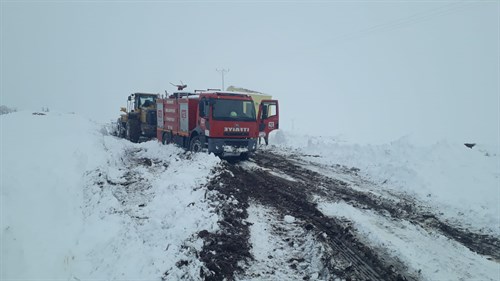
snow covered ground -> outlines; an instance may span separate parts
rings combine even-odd
[[[309,155],[303,158],[314,163],[329,165],[341,165],[360,169],[359,173],[364,177],[370,179],[374,184],[373,188],[393,192],[414,198],[427,205],[433,212],[449,221],[456,222],[467,228],[500,236],[500,146],[479,144],[471,149],[467,148],[463,143],[456,143],[445,141],[438,141],[430,145],[417,145],[407,136],[389,143],[376,145],[347,143],[334,138],[330,138],[298,135],[279,131],[271,135],[270,143],[275,145],[275,149],[285,154],[295,151]]]
[[[186,268],[199,269],[199,261],[192,256],[192,250],[201,247],[202,243],[196,234],[202,230],[214,231],[217,227],[217,214],[213,213],[205,198],[205,190],[199,188],[204,182],[208,181],[212,170],[221,161],[214,156],[204,154],[190,155],[173,146],[161,146],[154,141],[140,144],[134,144],[108,135],[101,125],[72,114],[48,113],[44,115],[33,115],[29,111],[0,116],[2,124],[1,154],[1,280],[40,280],[131,279],[156,280],[168,271],[170,278],[177,279],[182,275],[199,276],[199,271],[192,272]],[[188,267],[180,269],[175,264],[181,259],[191,261]]]
[[[215,177],[223,162],[213,155],[188,153],[172,145],[163,146],[154,141],[135,144],[109,135],[105,125],[96,123],[77,115],[53,112],[37,115],[25,111],[0,116],[1,125],[0,214],[1,247],[0,280],[125,280],[137,279],[146,280],[198,280],[203,263],[198,257],[204,242],[199,234],[202,229],[214,234],[219,228],[220,214],[211,199],[217,191],[207,189],[205,184]],[[309,165],[309,169],[349,183],[352,177],[336,173],[331,167],[346,167],[367,181],[352,183],[352,188],[367,190],[381,196],[395,195],[415,200],[446,221],[477,232],[500,237],[500,154],[498,147],[479,144],[471,150],[461,144],[442,141],[429,145],[416,145],[406,138],[380,145],[346,143],[330,138],[303,136],[277,131],[270,138],[271,147],[262,148],[288,157],[293,154]],[[317,207],[324,215],[350,221],[368,243],[403,261],[411,271],[424,280],[491,280],[500,279],[500,267],[498,262],[472,252],[457,242],[413,224],[384,217],[369,210],[362,210],[340,201],[333,202],[319,198]],[[319,259],[323,248],[313,235],[300,226],[303,221],[290,216],[278,215],[272,207],[250,202],[248,216],[252,260],[242,265],[244,271],[235,277],[244,280],[294,279],[305,275],[317,278],[325,269]],[[299,183],[303,180],[249,160],[239,165],[248,171],[258,170],[291,183]]]
[[[261,205],[253,203],[248,209],[251,235],[252,254],[255,260],[245,271],[245,275],[237,278],[241,280],[300,280],[304,275],[318,278],[320,272],[323,271],[321,259],[323,258],[321,245],[311,233],[306,233],[303,228],[295,224],[295,218],[288,215],[284,217],[276,217],[276,210],[272,210]]]
[[[370,211],[357,209],[345,203],[333,203],[319,201],[319,209],[327,215],[335,217],[342,217],[354,222],[354,226],[366,239],[368,243],[386,251],[392,256],[401,260],[411,268],[409,270],[424,280],[497,280],[500,268],[498,262],[490,261],[479,255],[470,251],[464,246],[437,233],[432,233],[420,227],[405,221],[392,220],[376,214]]]

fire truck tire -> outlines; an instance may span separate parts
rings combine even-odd
[[[136,143],[139,141],[140,133],[140,125],[139,120],[135,119],[130,119],[127,121],[126,130],[126,138],[132,142]]]
[[[241,153],[239,157],[241,159],[239,160],[245,161],[249,159],[250,155],[250,153],[246,152],[242,153]]]
[[[167,132],[162,135],[162,144],[171,144],[173,141],[172,134]]]
[[[201,143],[201,138],[198,136],[196,136],[192,138],[190,142],[190,151],[197,153],[197,152],[201,152],[203,148],[202,141]]]

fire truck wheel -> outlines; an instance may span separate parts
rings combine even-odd
[[[173,142],[172,134],[167,132],[168,133],[164,133],[162,137],[162,144],[169,144]]]
[[[192,138],[190,144],[190,151],[197,153],[202,151],[203,146],[201,142],[201,140],[199,136],[196,136]]]
[[[246,153],[241,153],[239,157],[241,159],[239,160],[245,161],[249,159],[250,155],[248,152],[244,152]]]
[[[126,132],[126,138],[132,142],[137,143],[139,139],[140,135],[140,125],[139,120],[135,119],[130,119],[127,121]]]

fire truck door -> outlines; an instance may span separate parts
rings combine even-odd
[[[277,100],[262,100],[259,109],[259,114],[258,114],[260,122],[259,131],[265,133],[266,140],[270,132],[274,130],[279,128],[279,108]]]
[[[164,128],[164,117],[163,106],[163,102],[162,100],[160,101],[157,100],[157,126],[160,128]]]
[[[189,122],[188,107],[188,103],[180,103],[179,105],[180,131],[184,132],[188,132],[189,130]]]

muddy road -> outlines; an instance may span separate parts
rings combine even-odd
[[[474,233],[460,227],[446,223],[411,199],[397,194],[378,194],[372,190],[359,188],[372,184],[358,175],[356,168],[337,166],[322,166],[305,161],[303,155],[282,156],[267,151],[258,153],[250,161],[230,163],[226,161],[206,188],[217,191],[216,198],[211,198],[221,218],[219,222],[220,229],[217,233],[201,232],[197,235],[205,241],[199,257],[206,267],[200,270],[200,276],[206,280],[262,279],[266,280],[281,273],[282,278],[305,280],[334,280],[338,278],[345,280],[421,280],[418,270],[409,268],[395,256],[390,254],[383,248],[371,245],[367,239],[352,226],[352,222],[345,218],[327,216],[318,209],[318,199],[333,202],[344,202],[360,210],[368,210],[386,219],[413,224],[431,233],[438,233],[493,261],[500,261],[500,242],[497,238],[482,234]],[[259,236],[254,227],[259,221],[249,219],[249,209],[254,206],[268,210],[265,216],[259,218],[269,221],[266,229],[275,240],[266,258],[257,258],[255,239],[251,239],[252,234]],[[330,173],[320,173],[326,170]]]
[[[163,269],[161,280],[394,280],[434,280],[443,275],[445,280],[494,280],[496,267],[500,275],[500,241],[497,237],[475,232],[440,218],[438,210],[433,210],[405,194],[392,191],[363,177],[357,168],[334,165],[322,165],[310,160],[316,156],[263,150],[247,161],[223,161],[206,172],[211,175],[207,184],[194,185],[189,193],[200,191],[200,197],[209,204],[202,212],[214,213],[214,224],[218,225],[217,232],[200,228],[187,237],[179,249],[165,247],[165,251],[178,252],[174,264]],[[170,168],[177,169],[176,164],[181,160],[190,166],[193,155],[189,153],[178,154],[172,162],[144,157],[142,148],[131,148],[122,155],[116,165],[122,170],[122,177],[111,177],[101,170],[95,170],[91,176],[99,192],[108,189],[122,208],[113,207],[109,212],[117,212],[129,218],[135,228],[146,227],[155,221],[149,216],[156,216],[156,209],[148,211],[148,207],[164,186],[155,188],[154,179]],[[434,270],[447,267],[458,272],[464,278],[449,278],[446,269],[442,275],[435,275]],[[149,235],[142,235],[144,240],[153,245],[169,243],[168,239],[150,240]],[[481,275],[477,269],[485,265],[484,258],[488,263],[487,274]],[[357,216],[345,216],[344,208]],[[190,202],[185,208],[196,208],[195,203]],[[337,206],[331,213],[325,206]],[[193,247],[195,241],[200,241],[200,248]],[[391,240],[402,240],[398,243],[391,244]],[[394,249],[394,245],[405,249]]]

